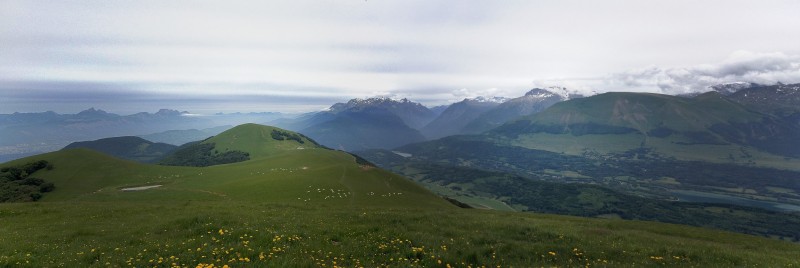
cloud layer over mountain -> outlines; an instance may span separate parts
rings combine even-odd
[[[610,87],[633,88],[648,91],[657,88],[661,93],[675,94],[707,91],[708,87],[713,85],[734,82],[748,82],[762,84],[774,84],[778,82],[795,82],[800,81],[800,56],[781,53],[756,53],[745,51],[737,51],[724,61],[717,64],[706,64],[687,67],[668,68],[652,67],[613,74],[605,81]]]
[[[228,99],[227,103],[207,110],[320,110],[327,105],[279,105],[307,100],[345,101],[350,98],[389,95],[407,97],[432,106],[484,94],[502,94],[508,97],[520,96],[533,87],[550,83],[583,90],[691,91],[717,82],[740,80],[797,82],[797,57],[800,53],[800,35],[787,34],[800,30],[800,2],[783,0],[747,1],[581,1],[508,1],[457,3],[433,0],[387,1],[121,1],[51,1],[3,0],[0,16],[0,112],[47,110],[41,96],[63,96],[68,100],[124,95],[132,98],[105,98],[112,105],[93,104],[111,111],[160,109],[141,99],[170,100],[173,108],[192,111],[196,100]],[[61,112],[73,112],[87,108],[86,102],[64,103]],[[75,89],[77,83],[91,87]]]

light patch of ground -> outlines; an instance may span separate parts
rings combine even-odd
[[[125,188],[121,189],[121,191],[140,191],[155,188],[163,186],[161,185],[151,185],[149,186],[144,186]]]
[[[411,157],[412,155],[413,154],[399,152],[397,151],[391,151],[394,153],[405,158]]]

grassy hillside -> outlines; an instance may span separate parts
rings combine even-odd
[[[240,162],[255,158],[261,158],[291,151],[310,149],[319,149],[323,147],[301,134],[273,127],[255,124],[243,124],[202,141],[186,144],[177,149],[171,154],[163,158],[159,163],[164,165],[181,166],[208,166]]]
[[[271,156],[289,151],[308,149],[316,149],[323,148],[314,141],[300,134],[278,128],[255,124],[243,124],[230,129],[208,139],[201,143],[211,143],[216,144],[215,149],[221,151],[241,151],[249,153],[252,159]]]
[[[718,93],[708,93],[690,99],[657,94],[633,93],[608,93],[590,97],[561,102],[540,113],[509,123],[491,131],[489,135],[510,145],[574,155],[581,155],[585,153],[617,154],[632,150],[646,148],[663,157],[676,159],[767,166],[779,168],[797,168],[800,144],[796,137],[800,136],[800,127],[782,118],[760,113],[727,99]]]
[[[769,267],[789,267],[799,265],[797,255],[800,245],[748,236],[675,225],[631,221],[590,219],[560,216],[457,209],[395,209],[322,205],[282,204],[217,200],[213,201],[153,202],[143,201],[95,202],[56,202],[13,204],[0,204],[0,229],[4,235],[0,241],[0,266],[59,267],[118,266],[195,267],[201,265],[240,267],[432,267],[585,266],[616,267],[622,266]]]
[[[638,130],[643,133],[655,128],[662,127],[678,131],[700,131],[711,125],[723,122],[734,121],[743,122],[762,119],[762,115],[748,110],[744,107],[726,99],[721,94],[710,92],[691,99],[667,95],[646,93],[633,93],[611,92],[590,97],[577,99],[555,104],[551,108],[531,117],[532,121],[541,124],[562,124],[567,125],[585,123],[591,123],[631,128]]]
[[[248,152],[255,157],[247,161],[206,167],[181,167],[144,164],[115,158],[85,149],[64,150],[2,164],[7,167],[44,159],[54,168],[36,171],[35,175],[55,184],[55,190],[44,195],[38,203],[0,203],[0,266],[59,267],[112,266],[200,267],[261,267],[265,266],[316,267],[397,266],[401,267],[562,266],[641,266],[648,265],[713,266],[777,266],[800,265],[796,257],[799,245],[749,236],[676,225],[459,209],[407,179],[378,168],[358,164],[352,155],[322,148],[298,150],[293,139],[276,140],[271,146],[258,143],[243,146],[227,142],[233,139],[243,142],[264,138],[264,126],[246,125],[229,134],[216,137],[215,146]]]
[[[48,161],[54,169],[37,171],[36,176],[54,184],[57,190],[45,195],[40,201],[98,201],[161,200],[175,202],[198,200],[243,200],[260,202],[358,205],[363,206],[451,206],[446,202],[406,179],[377,168],[359,166],[352,155],[342,152],[327,150],[299,150],[239,163],[200,168],[151,165],[122,160],[86,149],[74,149],[39,155],[34,158]],[[157,188],[141,191],[123,191],[126,187],[162,185]],[[30,160],[26,158],[11,162],[12,165]]]

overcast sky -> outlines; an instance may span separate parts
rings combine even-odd
[[[47,111],[70,113],[92,107],[123,114],[169,108],[201,113],[244,111],[272,111],[295,112],[318,110],[355,97],[387,96],[404,97],[432,106],[481,95],[515,97],[534,87],[560,85],[582,92],[633,91],[672,93],[700,91],[713,84],[738,81],[800,83],[800,1],[432,1],[379,1],[211,1],[0,1],[0,113]]]

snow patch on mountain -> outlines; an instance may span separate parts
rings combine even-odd
[[[479,97],[471,98],[467,98],[463,100],[468,101],[484,103],[503,103],[509,100],[509,98],[497,96],[490,97],[478,96]]]
[[[354,108],[359,108],[381,106],[394,106],[392,105],[409,106],[419,108],[425,108],[421,104],[408,100],[407,98],[397,99],[389,97],[375,97],[371,98],[357,98],[349,100],[347,103],[337,103],[331,106],[327,111],[335,112],[339,112]]]
[[[546,88],[536,88],[532,89],[525,94],[525,97],[529,98],[542,99],[557,97],[563,100],[568,100],[576,98],[583,97],[583,95],[576,91],[565,88],[567,87],[555,86],[551,86]]]
[[[715,91],[727,96],[737,92],[743,89],[754,87],[758,86],[758,84],[747,82],[734,82],[730,83],[727,83],[709,86],[710,91]]]

